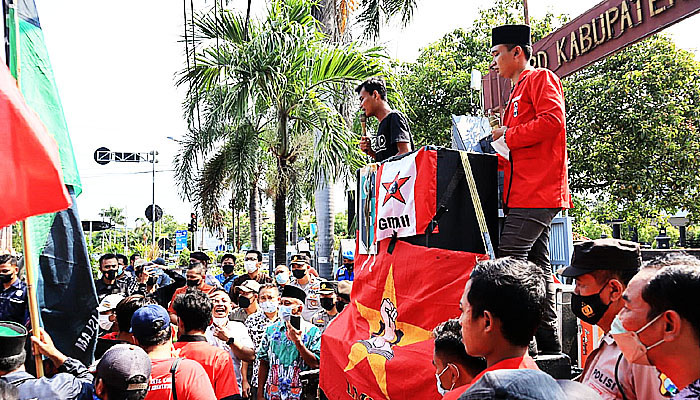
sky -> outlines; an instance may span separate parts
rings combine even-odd
[[[77,199],[82,220],[99,219],[99,210],[112,206],[125,208],[129,228],[133,227],[136,218],[144,216],[145,208],[151,203],[152,181],[150,164],[113,163],[103,166],[96,164],[92,156],[97,148],[104,147],[114,151],[131,152],[158,151],[155,184],[155,202],[181,222],[187,222],[192,207],[182,200],[173,177],[172,162],[177,153],[178,144],[167,137],[180,138],[187,130],[181,105],[185,91],[174,86],[176,74],[184,68],[183,17],[182,2],[170,0],[150,0],[133,3],[87,0],[36,0],[37,7],[54,71],[83,184],[83,194]],[[403,30],[397,23],[391,23],[383,29],[379,42],[386,46],[389,55],[402,61],[414,61],[423,47],[459,27],[467,28],[479,10],[492,2],[483,0],[418,0],[418,7],[409,26]],[[529,0],[531,17],[540,17],[549,11],[577,16],[599,2],[594,0],[563,1],[559,0]],[[679,46],[699,54],[697,38],[700,14],[667,29]],[[265,9],[263,0],[253,0],[253,16],[263,15]],[[242,10],[246,2],[241,0],[229,1],[230,7]],[[195,9],[213,5],[212,1],[197,0]],[[342,196],[342,187],[336,187],[336,197]],[[346,204],[337,197],[336,205]]]

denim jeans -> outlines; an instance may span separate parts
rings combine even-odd
[[[558,336],[554,286],[549,258],[549,237],[551,221],[560,210],[559,208],[511,208],[506,217],[500,239],[498,253],[499,257],[510,256],[529,260],[540,267],[545,272],[546,282],[547,300],[542,321],[535,335],[538,351],[544,353],[561,353],[561,344]]]

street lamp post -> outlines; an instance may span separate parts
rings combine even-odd
[[[155,218],[156,213],[155,202],[155,165],[157,161],[155,157],[159,153],[154,150],[149,153],[151,155],[152,171],[152,194],[151,223],[152,227],[151,231],[152,235],[152,247],[155,248],[155,224],[156,216]]]

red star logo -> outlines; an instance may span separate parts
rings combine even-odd
[[[399,178],[399,171],[393,181],[384,183],[381,184],[386,190],[387,192],[384,198],[382,205],[385,205],[387,201],[391,198],[393,198],[404,204],[405,204],[405,200],[400,191],[400,189],[411,177],[407,177]]]

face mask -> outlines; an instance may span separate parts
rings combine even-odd
[[[448,365],[446,365],[442,372],[439,373],[441,374],[435,374],[437,382],[437,389],[440,395],[443,396],[448,392],[454,388],[454,382],[452,385],[450,389],[444,389],[440,380],[440,378],[449,367],[449,363]]]
[[[191,279],[193,280],[188,279],[186,282],[188,287],[198,287],[200,284],[201,280],[197,279]]]
[[[286,284],[289,280],[289,276],[287,274],[283,273],[280,273],[275,276],[277,284],[282,285]]]
[[[147,286],[154,286],[157,282],[157,277],[151,276],[150,276],[147,281]]]
[[[104,272],[103,271],[103,276],[108,280],[113,280],[115,279],[117,275],[117,271],[115,270],[109,270]]]
[[[234,266],[232,265],[224,265],[223,264],[222,269],[225,274],[229,274],[233,273],[234,269]]]
[[[586,296],[582,296],[572,292],[571,299],[571,306],[573,314],[580,319],[585,322],[595,325],[598,323],[608,309],[611,303],[607,304],[603,303],[600,297],[600,294],[607,284],[600,289],[598,293]]]
[[[114,322],[109,320],[110,315],[104,315],[100,314],[98,317],[98,323],[101,329],[108,331],[112,328]]]
[[[297,279],[302,279],[306,274],[306,270],[292,270],[292,272],[293,276]]]
[[[228,323],[229,320],[228,317],[225,317],[221,318],[213,318],[213,324],[218,327],[225,327]]]
[[[289,321],[292,315],[292,306],[279,305],[279,313],[281,318],[285,321]]]
[[[328,311],[332,309],[334,305],[333,300],[334,299],[328,298],[321,298],[320,300],[320,304],[323,309],[328,310]]]
[[[246,272],[250,273],[249,274],[254,272],[258,269],[256,261],[252,261],[246,260],[245,262],[244,260],[244,265]]]
[[[251,300],[241,295],[240,297],[239,295],[238,303],[241,308],[248,308],[251,304]]]
[[[337,301],[335,305],[338,312],[341,312],[344,308],[346,305],[347,304],[343,302],[339,300],[340,301]]]
[[[0,283],[6,284],[4,283],[9,283],[12,279],[13,274],[0,274]]]
[[[120,265],[118,265],[117,274],[117,276],[121,275],[123,272],[123,267]]]
[[[616,343],[627,361],[631,363],[645,365],[652,365],[647,355],[648,351],[666,341],[662,339],[648,347],[641,342],[638,335],[640,333],[660,318],[663,314],[660,314],[650,321],[640,329],[632,332],[625,330],[617,316],[611,327],[611,333]]]
[[[266,302],[261,302],[259,305],[261,309],[264,313],[272,313],[276,311],[278,307],[278,303],[273,301],[264,301]]]

